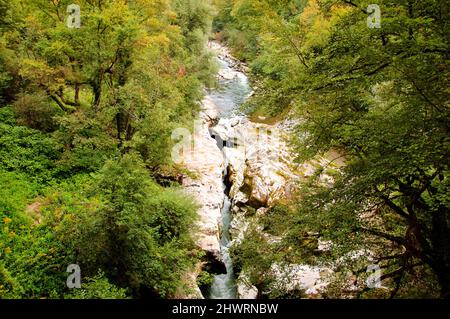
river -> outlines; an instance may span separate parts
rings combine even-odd
[[[217,87],[208,90],[207,96],[215,105],[220,115],[219,118],[231,118],[242,114],[239,107],[244,103],[252,91],[247,76],[242,72],[237,69],[237,62],[227,53],[226,49],[215,43],[211,43],[219,52],[217,59],[219,67],[219,78]],[[231,210],[232,203],[227,193],[227,188],[224,181],[223,190],[226,194],[221,213],[221,232],[220,244],[221,256],[226,268],[227,274],[215,275],[210,290],[209,299],[233,299],[237,298],[237,291],[236,280],[233,268],[233,264],[229,252],[232,241],[230,237],[230,226],[232,218]],[[218,146],[221,150],[227,146],[214,136],[218,141]],[[227,159],[224,157],[225,165],[223,176],[227,177]]]

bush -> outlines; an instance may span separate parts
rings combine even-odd
[[[69,293],[65,295],[65,299],[127,299],[126,290],[118,287],[110,283],[110,281],[106,278],[104,273],[100,271],[95,277],[88,278],[84,279],[81,285],[81,289],[74,289]]]
[[[54,139],[47,134],[24,126],[15,126],[11,123],[16,120],[9,108],[2,108],[0,111],[0,166],[6,170],[21,172],[29,176],[36,182],[47,182],[54,178],[57,172],[57,168],[55,162],[61,155],[61,148]]]
[[[117,140],[110,136],[100,121],[80,112],[58,117],[56,120],[60,126],[59,130],[54,133],[54,137],[57,142],[64,146],[64,151],[58,163],[60,170],[64,172],[68,175],[76,174],[82,172],[93,172],[98,170],[102,167],[106,160],[119,155],[119,151],[117,145]]]
[[[129,287],[133,296],[138,297],[148,296],[171,297],[182,284],[182,275],[196,263],[195,249],[189,234],[195,214],[195,207],[190,200],[184,198],[176,190],[166,190],[158,186],[150,177],[138,155],[128,154],[117,160],[109,160],[94,178],[92,185],[86,188],[80,187],[79,193],[60,193],[53,197],[46,210],[51,225],[55,229],[58,238],[69,250],[77,251],[77,261],[87,276],[94,276],[98,269],[103,270],[108,278],[116,285]]]
[[[31,128],[47,132],[53,131],[58,127],[52,117],[58,114],[58,109],[52,106],[52,103],[48,97],[43,93],[34,93],[32,94],[20,94],[17,99],[13,104],[13,108],[16,115],[18,124],[27,126]]]

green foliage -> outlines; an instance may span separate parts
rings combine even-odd
[[[368,29],[366,9],[370,1],[319,1],[311,0],[305,3],[288,0],[285,12],[277,5],[284,1],[226,1],[224,25],[243,38],[250,37],[257,43],[249,49],[229,41],[249,57],[259,88],[249,106],[274,116],[284,110],[294,110],[300,122],[294,135],[300,162],[336,149],[346,160],[345,167],[333,173],[334,185],[326,185],[318,178],[327,171],[323,168],[302,186],[298,215],[293,222],[287,238],[294,238],[305,231],[317,233],[320,237],[334,241],[333,252],[327,256],[335,258],[365,247],[381,258],[381,265],[386,268],[385,278],[392,288],[390,294],[394,296],[401,291],[407,277],[422,265],[433,271],[439,281],[442,297],[448,297],[449,291],[450,212],[448,204],[450,198],[449,181],[449,120],[450,114],[448,84],[448,10],[443,9],[439,1],[378,1],[382,13],[381,28]],[[243,43],[253,43],[244,39]]]
[[[312,264],[317,262],[316,250],[318,246],[317,237],[313,235],[306,233],[304,229],[298,229],[297,224],[298,217],[296,212],[293,208],[279,204],[269,209],[261,216],[254,216],[250,221],[251,226],[245,233],[243,241],[232,246],[231,251],[235,269],[246,277],[245,281],[257,287],[261,296],[272,298],[303,298],[305,294],[301,291],[286,291],[280,282],[286,279],[279,276],[274,276],[273,269],[274,263],[282,267],[287,264],[303,264],[307,263]]]
[[[445,18],[435,15],[431,9],[440,7],[434,0],[411,6],[385,1],[381,5],[384,13],[383,26],[380,30],[368,30],[363,15],[355,10],[343,17],[336,30],[331,33],[331,39],[341,39],[318,46],[321,55],[312,55],[306,73],[309,79],[301,89],[318,92],[306,95],[312,102],[305,111],[303,104],[299,109],[306,120],[300,129],[313,133],[302,144],[311,155],[332,148],[341,148],[347,157],[347,164],[331,190],[317,188],[302,206],[303,217],[314,213],[307,207],[315,207],[321,211],[322,220],[321,233],[334,240],[341,249],[353,249],[357,242],[373,247],[367,236],[381,237],[377,248],[383,250],[389,243],[408,252],[396,260],[402,274],[412,271],[417,259],[431,267],[439,279],[443,297],[448,293],[448,253],[450,246],[449,228],[450,214],[448,207],[449,193],[448,183],[449,171],[447,159],[449,155],[448,122],[449,110],[445,76],[438,69],[447,64],[444,48],[448,47],[448,39],[442,29]],[[383,221],[381,225],[359,217],[363,213],[372,213]],[[386,278],[393,277],[396,283],[401,283],[403,278],[394,269],[386,274]],[[352,58],[348,53],[352,47]]]
[[[177,189],[166,189],[156,184],[151,175],[163,170],[177,176],[181,168],[172,164],[170,157],[172,129],[189,123],[197,114],[204,84],[213,83],[214,62],[205,46],[211,23],[211,8],[203,1],[154,0],[124,1],[77,1],[81,8],[81,29],[71,29],[66,26],[67,7],[72,1],[0,0],[0,164],[0,223],[0,298],[126,298],[124,287],[133,297],[148,296],[170,297],[182,286],[181,277],[199,258],[190,237],[196,214],[196,206]],[[66,266],[80,262],[86,282],[82,290],[69,292],[65,289]]]
[[[65,269],[70,263],[72,259],[69,253],[65,248],[52,234],[49,229],[42,225],[31,224],[29,221],[21,221],[24,217],[17,216],[10,221],[6,218],[3,219],[0,240],[1,248],[0,252],[2,261],[0,267],[2,274],[0,285],[1,298],[54,298],[60,296],[64,289],[66,274],[64,273]]]
[[[244,240],[238,245],[232,246],[230,252],[235,268],[238,273],[243,272],[248,277],[250,282],[260,290],[266,290],[272,283],[274,279],[271,274],[270,270],[273,263],[278,257],[273,252],[272,247],[267,242],[262,234],[253,227],[246,232]]]
[[[17,123],[35,129],[47,132],[52,131],[56,129],[56,124],[52,118],[58,114],[57,109],[51,107],[50,99],[45,95],[41,93],[35,94],[20,94],[17,98],[13,105],[14,111],[17,117]]]
[[[258,290],[259,296],[263,298],[278,299],[297,299],[306,297],[304,291],[298,290],[286,291],[283,285],[288,283],[289,278],[285,278],[274,274],[273,269],[274,263],[282,267],[287,263],[300,263],[308,261],[303,255],[300,259],[296,255],[298,247],[305,247],[305,243],[295,243],[283,241],[276,243],[270,243],[267,238],[268,235],[263,233],[258,229],[254,220],[253,225],[245,234],[244,240],[237,245],[232,246],[231,253],[236,271],[244,276],[240,277],[243,285],[254,285]]]
[[[81,289],[73,289],[70,293],[65,295],[65,299],[126,299],[127,297],[125,289],[119,288],[109,282],[109,281],[101,271],[99,274],[91,278],[84,278]]]
[[[92,201],[83,205],[86,198],[81,195],[76,196],[70,195],[69,191],[76,195],[86,183],[86,177],[78,177],[56,186],[66,191],[66,196],[70,196],[71,205],[64,205],[64,202],[69,202],[69,198],[61,199],[55,214],[47,214],[44,208],[53,199],[55,195],[36,199],[37,194],[45,192],[37,183],[32,181],[26,174],[0,171],[0,185],[3,186],[0,193],[0,298],[61,298],[65,291],[66,267],[76,261],[74,254],[76,250],[65,243],[59,236],[59,227],[55,220],[66,218],[70,220],[74,214],[96,203]]]
[[[263,227],[263,230],[268,233],[275,236],[279,236],[283,235],[290,226],[292,221],[293,215],[292,217],[292,212],[287,206],[278,205],[273,207],[267,212],[262,216],[260,221]]]
[[[127,155],[118,162],[108,162],[102,170],[98,178],[98,190],[103,198],[107,201],[105,207],[101,212],[100,218],[110,242],[105,243],[102,247],[111,247],[106,252],[108,257],[106,262],[113,277],[120,275],[126,277],[130,287],[136,289],[144,287],[154,291],[162,297],[172,295],[181,284],[180,280],[182,272],[192,265],[193,259],[188,255],[188,250],[193,248],[188,232],[191,227],[195,211],[195,206],[175,192],[168,193],[157,186],[151,180],[136,156],[132,155]]]
[[[202,83],[212,83],[213,64],[211,57],[204,48],[211,23],[211,7],[201,0],[179,1],[164,1],[144,0],[129,4],[125,1],[106,1],[94,4],[89,1],[79,1],[83,21],[80,29],[69,29],[65,22],[66,7],[71,1],[59,1],[55,4],[39,1],[17,1],[16,6],[21,9],[16,12],[6,4],[7,18],[15,21],[1,30],[5,41],[0,43],[3,49],[0,58],[2,85],[14,91],[7,78],[17,79],[24,93],[17,96],[14,105],[19,123],[45,131],[52,131],[60,124],[56,134],[65,147],[65,154],[61,163],[64,169],[78,172],[83,170],[92,171],[100,168],[99,163],[114,155],[114,147],[127,151],[131,148],[140,151],[146,162],[152,168],[169,163],[170,135],[174,126],[185,124],[195,116],[201,96]],[[94,158],[91,165],[88,161],[89,157]]]
[[[11,217],[23,211],[27,202],[33,199],[37,194],[38,187],[35,183],[30,181],[25,174],[22,174],[0,170],[0,184],[2,186],[0,190],[0,219],[7,217]]]
[[[55,229],[57,238],[69,248],[77,253],[77,261],[87,276],[92,276],[101,268],[114,284],[129,288],[134,296],[142,296],[149,293],[163,297],[170,297],[182,284],[181,275],[195,263],[196,256],[190,235],[195,214],[195,207],[192,202],[174,190],[165,190],[153,182],[139,157],[135,154],[124,155],[120,160],[109,160],[79,196],[71,193],[56,193],[45,210],[50,224]]]
[[[159,242],[162,244],[177,240],[190,241],[186,237],[192,230],[193,225],[196,218],[195,212],[197,207],[190,198],[183,197],[179,190],[173,189],[169,189],[162,192],[159,192],[152,197],[149,204],[150,208],[153,213],[151,223],[154,226],[158,233]]]
[[[208,272],[206,271],[202,271],[197,278],[197,285],[200,287],[210,287],[212,284],[214,280],[214,276]]]
[[[0,108],[0,164],[3,169],[13,170],[27,174],[33,179],[38,182],[47,182],[53,178],[57,172],[57,168],[55,162],[61,155],[61,148],[54,139],[39,131],[22,126],[14,126],[15,120],[11,112],[6,108]]]
[[[62,174],[67,175],[75,174],[79,172],[93,172],[99,170],[107,159],[112,158],[119,155],[120,153],[117,147],[117,141],[104,131],[103,123],[94,118],[89,118],[84,114],[79,112],[56,118],[56,120],[59,124],[59,130],[53,133],[53,139],[60,145],[64,145],[64,150],[61,156],[57,162],[57,164]]]

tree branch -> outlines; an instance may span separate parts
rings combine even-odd
[[[363,227],[357,227],[356,230],[359,230],[373,235],[378,236],[401,245],[405,246],[406,244],[406,242],[404,238],[385,233],[383,231],[379,230],[371,229]]]

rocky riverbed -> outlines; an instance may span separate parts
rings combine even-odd
[[[193,280],[202,269],[207,269],[214,274],[224,272],[223,253],[221,245],[222,209],[226,196],[231,200],[232,221],[230,227],[232,245],[240,243],[250,222],[246,217],[246,211],[248,207],[255,209],[258,214],[263,214],[280,201],[290,199],[296,191],[296,184],[302,178],[315,172],[313,163],[303,164],[295,164],[293,154],[287,141],[287,132],[294,124],[288,120],[272,125],[251,122],[248,118],[239,112],[239,106],[251,93],[250,87],[246,88],[245,66],[234,59],[226,48],[217,43],[211,42],[210,46],[217,54],[221,68],[218,75],[218,79],[224,89],[209,91],[202,103],[202,107],[193,137],[193,148],[183,155],[183,164],[196,176],[185,178],[183,183],[184,189],[200,203],[198,229],[195,237],[197,245],[206,253],[206,258],[195,274],[190,274]],[[289,277],[287,289],[302,289],[311,294],[317,294],[327,283],[326,278],[332,270],[303,265],[291,265],[286,268],[273,264],[273,275],[280,278],[280,285]],[[237,283],[238,298],[257,298],[258,292],[245,277],[242,273]],[[195,288],[194,298],[201,297],[201,293]],[[323,182],[328,182],[326,175]]]

